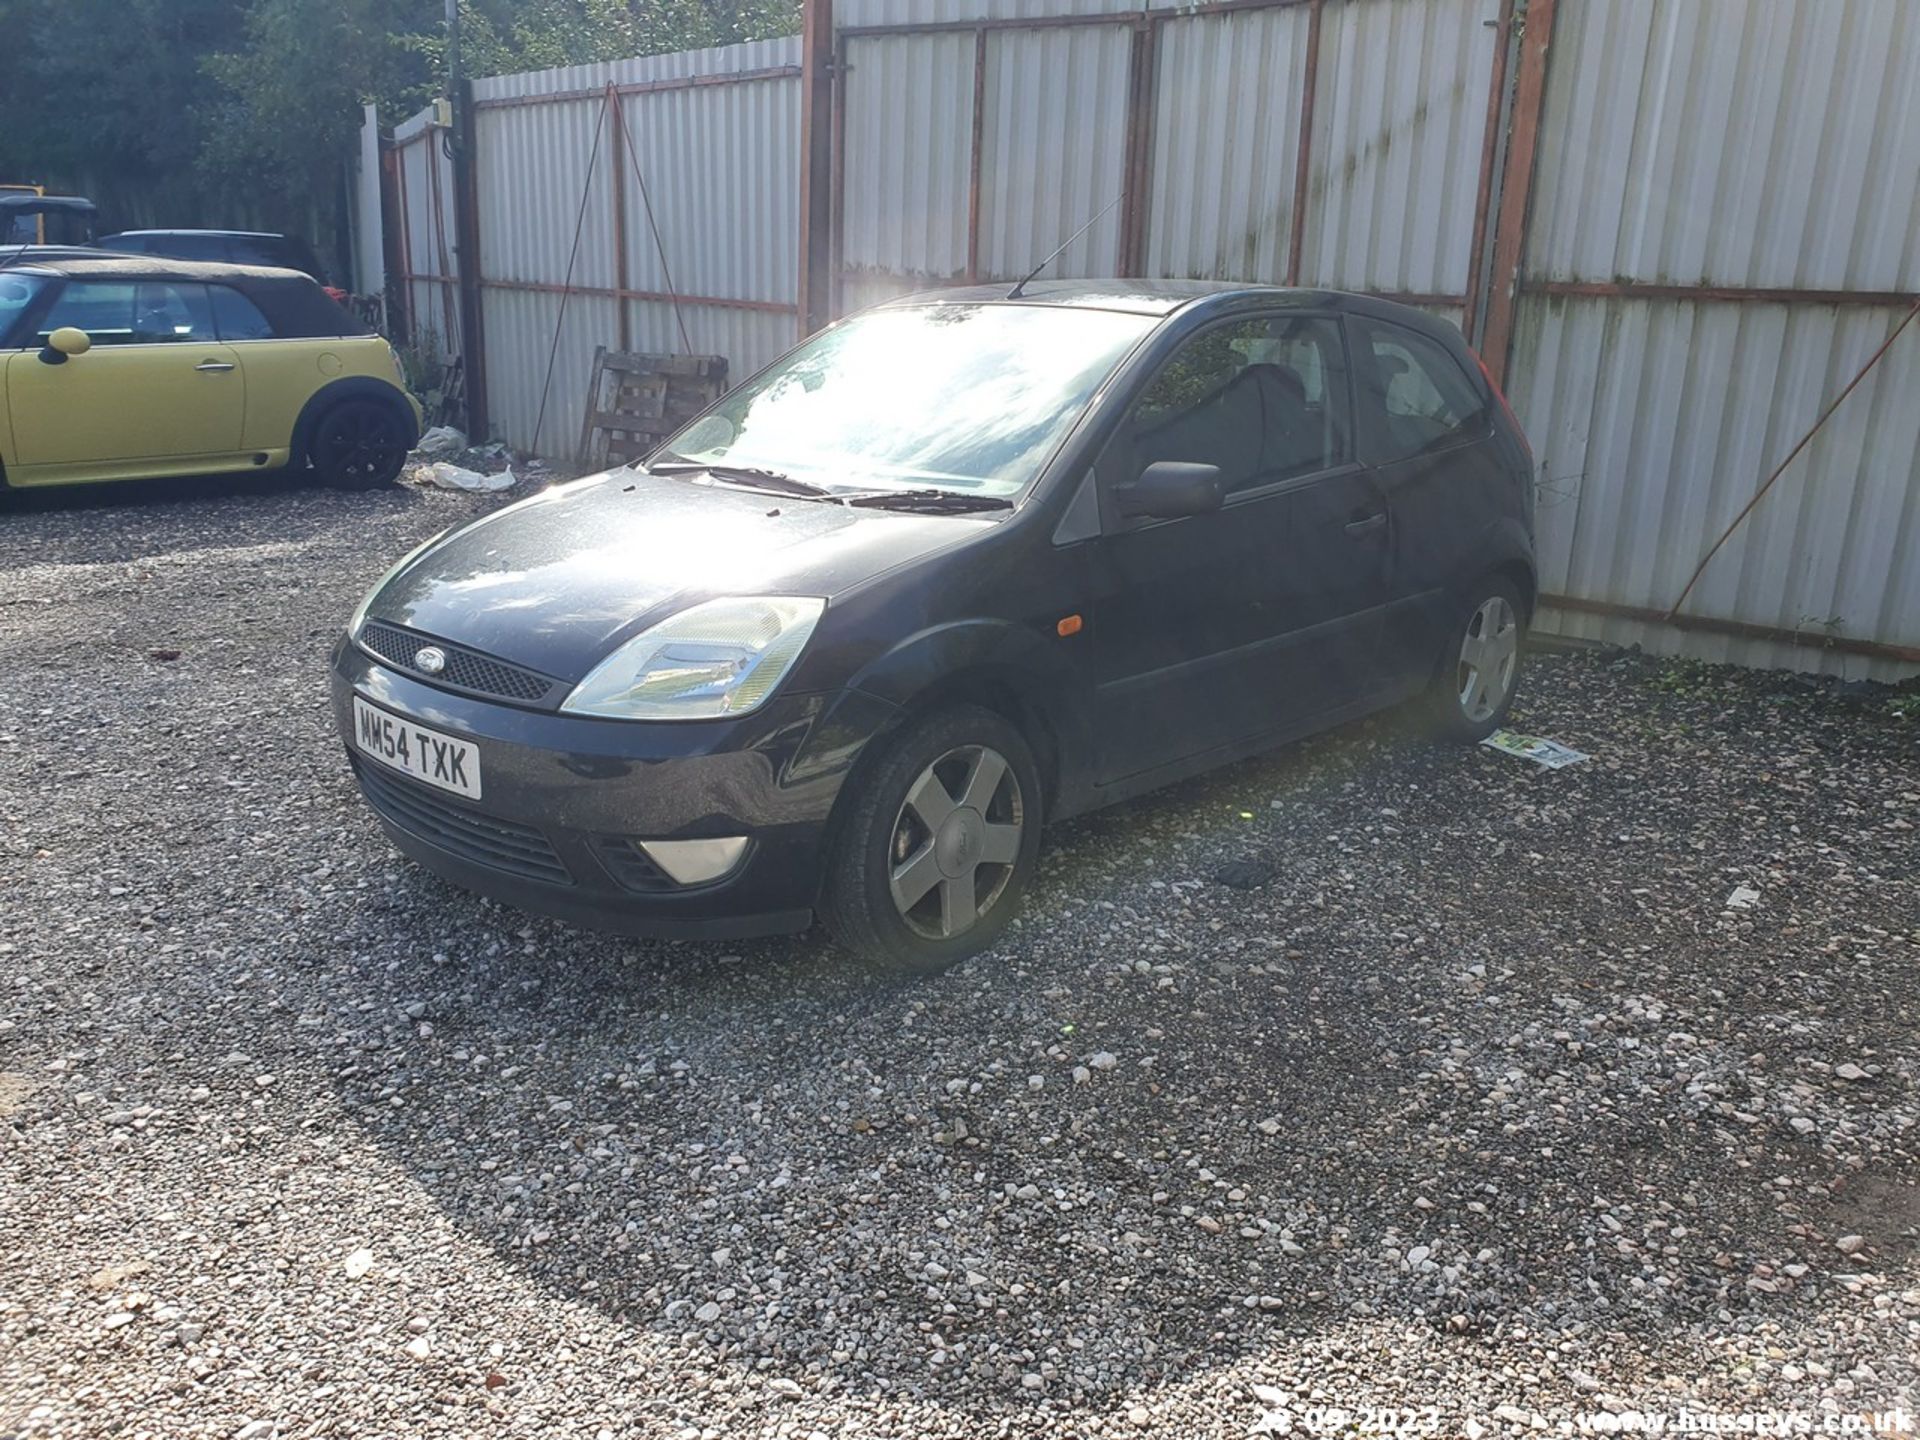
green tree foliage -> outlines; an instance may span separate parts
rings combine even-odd
[[[376,102],[388,124],[411,113],[445,86],[444,0],[0,0],[0,181],[39,180],[94,196],[111,226],[260,226],[303,233],[327,246],[341,202],[343,165],[354,154],[363,102]],[[798,29],[799,0],[462,0],[463,62],[474,76],[597,61],[791,33]]]

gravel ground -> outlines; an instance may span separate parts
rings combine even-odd
[[[1537,659],[1516,720],[1596,757],[1559,773],[1479,748],[1438,748],[1390,716],[1055,831],[1035,901],[1002,950],[930,983],[876,987],[816,938],[710,948],[591,936],[478,902],[393,856],[352,790],[324,705],[324,653],[356,598],[397,553],[492,499],[412,490],[356,497],[260,485],[15,506],[0,527],[0,1436],[1243,1436],[1254,1430],[1416,1427],[1470,1435],[1556,1428],[1602,1410],[1795,1411],[1814,1424],[1913,1401],[1920,1378],[1920,844],[1920,742],[1884,696],[1631,657]]]

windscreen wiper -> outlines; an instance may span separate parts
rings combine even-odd
[[[665,475],[704,473],[726,482],[769,492],[808,498],[831,498],[836,494],[832,490],[773,470],[756,467],[689,461],[659,461],[647,467],[649,473]]]
[[[909,488],[865,492],[839,497],[842,503],[850,507],[896,509],[936,513],[962,513],[972,511],[1013,509],[1013,501],[1003,497],[931,488]]]

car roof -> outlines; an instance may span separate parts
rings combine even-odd
[[[179,236],[241,238],[250,239],[283,240],[289,238],[282,233],[216,229],[146,229],[121,231],[104,238],[113,239],[132,237]]]
[[[41,195],[30,192],[20,193],[0,193],[0,208],[37,213],[68,213],[91,214],[97,213],[97,207],[90,199],[74,196]]]
[[[225,284],[241,291],[268,317],[277,338],[364,336],[375,332],[335,303],[313,278],[297,270],[219,262],[185,261],[141,254],[59,251],[44,246],[37,255],[28,250],[24,262],[8,268],[15,272],[66,278]]]
[[[299,270],[216,261],[195,261],[133,253],[64,248],[53,254],[55,247],[39,247],[38,255],[29,249],[23,268],[31,268],[74,278],[121,278],[189,282],[219,281],[226,283],[257,282],[310,286],[317,283]]]
[[[889,305],[985,304],[1004,303],[1120,311],[1163,318],[1207,301],[1209,310],[1229,308],[1238,299],[1360,311],[1401,319],[1430,317],[1401,303],[1346,291],[1253,284],[1244,282],[1167,279],[1094,278],[1086,279],[1035,280],[1027,284],[1017,298],[1009,298],[1012,282],[944,288],[915,293],[885,303]]]

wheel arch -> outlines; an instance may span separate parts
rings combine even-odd
[[[346,376],[328,382],[309,397],[296,420],[290,441],[290,461],[298,466],[309,463],[308,449],[315,431],[328,411],[344,401],[362,399],[387,405],[400,418],[409,451],[419,440],[419,427],[412,406],[402,392],[389,382],[371,376]]]

